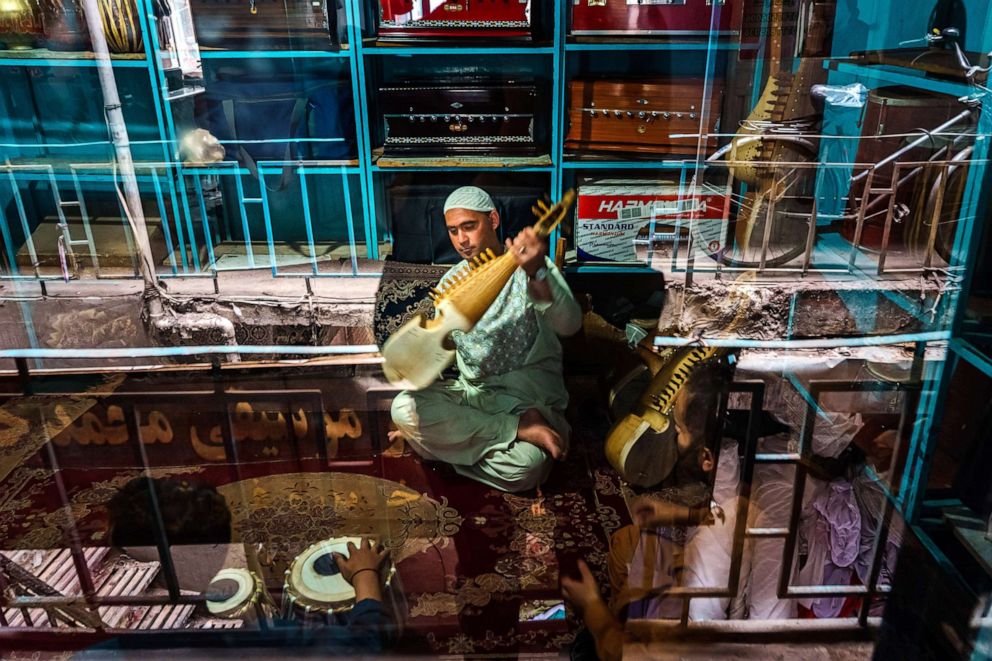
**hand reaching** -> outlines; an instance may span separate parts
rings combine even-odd
[[[584,613],[590,605],[602,599],[595,579],[586,563],[580,559],[577,564],[581,579],[577,580],[566,576],[561,576],[561,589],[563,597],[576,608],[579,613]]]

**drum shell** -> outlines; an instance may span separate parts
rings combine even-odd
[[[669,476],[676,463],[678,454],[674,427],[669,418],[651,409],[642,410],[624,415],[611,429],[607,438],[605,450],[607,459],[624,480],[631,484],[642,487],[654,486]]]
[[[922,129],[933,130],[964,110],[965,106],[952,96],[897,86],[880,88],[870,92],[866,103],[861,134],[855,161],[864,164],[878,163],[925,134]],[[888,195],[876,193],[870,196],[859,245],[873,249],[881,249],[886,215],[891,202]],[[946,142],[945,138],[935,137],[907,151],[894,162],[877,167],[871,181],[872,190],[892,187],[896,162],[913,162],[929,160]],[[842,228],[842,235],[849,241],[854,241],[857,219],[867,180],[867,175],[854,182],[851,187],[848,200],[848,217]],[[914,212],[914,181],[909,181],[899,186],[895,194],[895,205],[906,205],[912,216]],[[892,222],[890,243],[902,242],[904,222],[898,223]],[[899,174],[901,180],[910,173],[912,167],[900,167]]]

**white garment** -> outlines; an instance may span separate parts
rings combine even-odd
[[[724,439],[720,450],[713,491],[713,500],[723,513],[723,518],[716,517],[712,525],[698,526],[689,529],[684,554],[683,585],[687,587],[721,589],[728,588],[740,489],[740,465],[737,442],[732,439]],[[727,619],[727,610],[730,602],[728,598],[699,598],[690,600],[689,620],[714,620]]]
[[[779,599],[778,590],[785,552],[785,540],[781,538],[755,538],[746,544],[742,580],[747,580],[746,597],[750,619],[784,619],[798,617],[796,599]],[[789,526],[794,490],[795,466],[787,463],[761,463],[755,465],[748,525],[754,528],[784,528]],[[776,419],[790,427],[789,432],[759,439],[758,453],[798,453],[803,423],[809,404],[793,385],[779,375],[765,373],[758,376],[766,382],[765,407]],[[811,441],[814,454],[835,458],[846,448],[862,424],[860,414],[827,410],[821,408],[814,417]],[[812,505],[826,487],[826,483],[807,474],[800,518],[800,528],[808,524],[809,516],[815,512]],[[789,582],[795,585],[798,569],[793,561]]]

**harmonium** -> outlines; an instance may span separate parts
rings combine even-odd
[[[712,0],[573,0],[571,27],[571,34],[578,36],[587,35],[664,36],[698,36],[707,35],[714,31],[719,34],[733,34],[738,23],[736,0],[716,0],[715,7]]]
[[[386,41],[419,39],[423,40],[448,39],[491,39],[529,40],[532,36],[532,13],[530,0],[379,0],[379,38]]]
[[[522,156],[536,154],[534,123],[537,106],[537,89],[532,83],[506,81],[499,83],[453,82],[449,84],[402,84],[379,88],[379,101],[384,123],[385,135],[383,154],[389,156],[430,155],[462,155],[485,154]]]
[[[700,145],[706,148],[715,148],[722,95],[722,81],[711,78],[709,91],[705,89],[706,81],[701,78],[675,77],[651,80],[572,80],[569,85],[569,129],[564,145],[568,150],[661,154],[695,154]],[[700,133],[712,136],[699,141]]]
[[[709,184],[693,187],[654,180],[622,180],[604,179],[585,182],[578,186],[574,237],[578,260],[586,262],[643,262],[646,249],[659,250],[669,249],[678,241],[687,241],[691,232],[696,250],[715,255],[723,248],[730,205],[726,189]]]
[[[338,30],[342,11],[337,9],[337,0],[252,0],[248,3],[225,0],[191,0],[190,4],[197,41],[201,48],[220,48],[234,50],[337,50],[340,45]]]

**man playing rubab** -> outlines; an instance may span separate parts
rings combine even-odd
[[[497,254],[510,250],[518,267],[489,309],[470,332],[453,331],[459,376],[456,380],[436,383],[422,390],[401,392],[393,402],[391,414],[398,431],[389,433],[392,441],[404,438],[423,458],[450,463],[458,473],[502,490],[517,492],[538,487],[547,477],[555,460],[563,460],[568,450],[569,427],[563,416],[568,400],[562,377],[562,351],[558,337],[574,334],[582,325],[582,312],[559,271],[547,256],[544,241],[529,227],[502,245],[496,233],[501,219],[488,192],[468,185],[451,192],[443,208],[449,239],[463,260],[444,275],[442,285],[488,249]]]

